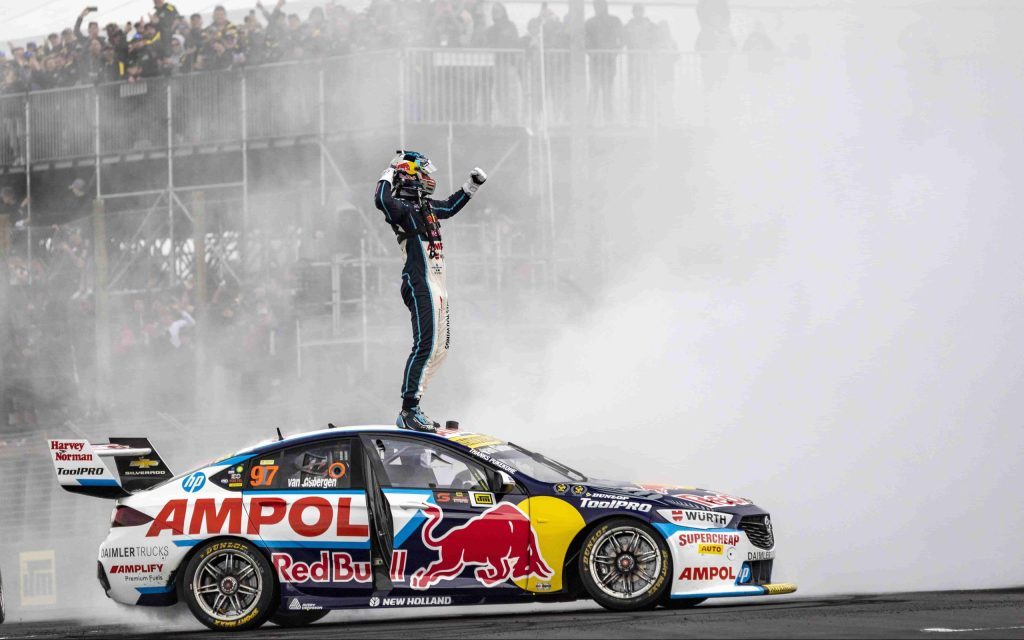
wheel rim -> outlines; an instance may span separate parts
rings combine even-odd
[[[197,602],[204,612],[220,621],[231,621],[244,617],[255,608],[263,587],[261,572],[253,559],[234,550],[222,550],[214,553],[203,559],[197,568],[192,581],[192,588]]]
[[[589,568],[598,588],[605,594],[618,599],[629,600],[645,595],[661,574],[662,566],[662,555],[656,542],[649,534],[642,530],[629,526],[615,528],[604,533],[596,542],[589,560]]]

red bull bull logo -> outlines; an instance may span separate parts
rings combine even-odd
[[[413,574],[410,581],[412,588],[424,590],[443,581],[457,578],[467,566],[477,566],[475,577],[486,587],[494,587],[510,579],[517,580],[532,577],[547,579],[554,574],[541,555],[536,536],[525,513],[510,503],[501,503],[439,536],[433,534],[443,518],[442,510],[432,504],[425,509],[428,520],[422,530],[422,539],[426,547],[438,551],[438,559]]]

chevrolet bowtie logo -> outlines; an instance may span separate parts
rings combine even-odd
[[[140,458],[131,462],[130,467],[145,469],[152,467],[159,466],[159,461],[144,458]]]

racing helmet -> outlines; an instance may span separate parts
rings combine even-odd
[[[429,158],[419,152],[398,150],[397,155],[390,164],[391,168],[395,170],[395,196],[406,198],[417,198],[433,194],[437,183],[431,175],[437,170]]]

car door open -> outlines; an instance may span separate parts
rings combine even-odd
[[[531,572],[531,530],[527,514],[516,504],[526,498],[513,484],[507,497],[494,491],[500,488],[499,474],[482,463],[461,454],[442,444],[414,437],[388,434],[364,436],[364,447],[379,478],[381,503],[387,505],[393,521],[393,544],[391,577],[395,591],[448,593],[467,595],[484,591],[493,596],[506,589],[517,590],[516,580],[525,583]]]

